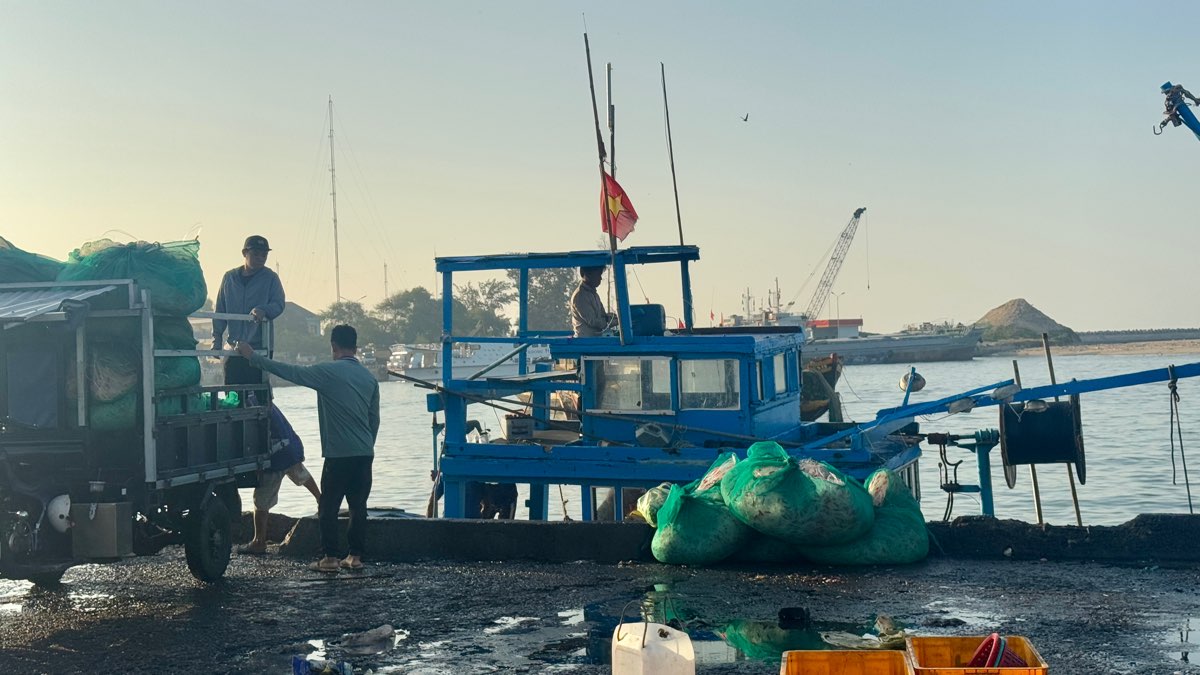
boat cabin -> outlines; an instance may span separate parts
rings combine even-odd
[[[577,485],[583,488],[583,520],[593,516],[589,487],[651,487],[665,481],[686,482],[699,478],[721,451],[742,450],[759,440],[773,440],[797,450],[849,425],[802,423],[800,365],[805,336],[801,327],[698,327],[694,326],[689,264],[700,259],[696,246],[658,246],[608,250],[436,258],[437,270],[443,278],[442,378],[428,398],[428,410],[445,414],[444,441],[438,446],[435,424],[434,461],[445,490],[445,516],[460,517],[467,513],[468,492],[479,483],[518,483],[530,485],[530,518],[545,518],[549,485]],[[574,337],[570,331],[535,330],[529,327],[530,275],[541,269],[609,266],[619,326],[597,337]],[[452,321],[455,273],[517,270],[518,316],[516,338],[459,335]],[[631,304],[627,284],[631,265],[670,264],[679,266],[682,316],[669,327],[662,304]],[[460,343],[517,343],[496,364],[520,357],[517,375],[493,377],[489,366],[468,373],[454,370],[452,355]],[[882,457],[848,436],[832,447],[803,448],[803,455],[835,463],[860,479],[879,465]],[[508,412],[503,439],[468,432],[468,406],[492,405]],[[525,353],[534,344],[548,345],[554,362],[532,364]],[[882,460],[914,469],[918,450],[884,455]],[[620,490],[614,490],[620,518]]]

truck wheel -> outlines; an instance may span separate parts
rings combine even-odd
[[[184,535],[185,555],[188,567],[194,577],[205,582],[216,582],[224,575],[230,559],[232,544],[230,518],[228,508],[220,498],[212,497],[201,507],[192,511],[185,521]]]

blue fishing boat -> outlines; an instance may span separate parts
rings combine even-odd
[[[909,417],[860,429],[855,424],[802,422],[800,365],[805,341],[803,329],[791,327],[695,327],[693,317],[689,265],[700,258],[696,246],[655,246],[624,249],[436,258],[443,285],[443,351],[441,380],[428,398],[428,410],[444,414],[444,441],[439,444],[435,425],[435,470],[443,483],[446,517],[468,516],[468,492],[473,510],[477,484],[528,484],[530,518],[546,519],[550,485],[573,485],[582,487],[582,519],[593,518],[592,487],[614,488],[616,517],[623,513],[621,488],[648,488],[666,481],[686,482],[699,478],[721,452],[743,450],[756,441],[772,440],[800,455],[830,464],[860,480],[880,466],[895,470],[917,491],[917,465],[920,455]],[[597,337],[573,337],[570,332],[537,330],[529,327],[529,277],[539,269],[611,266],[619,329]],[[519,299],[517,336],[491,338],[456,334],[453,318],[454,274],[468,272],[503,272],[517,270]],[[662,305],[631,304],[627,284],[629,267],[652,264],[678,265],[681,283],[682,327],[668,331]],[[471,373],[454,372],[452,352],[462,342],[518,344],[497,363],[521,356],[516,375],[493,376],[487,368]],[[505,437],[492,439],[469,433],[468,405],[492,405],[510,412]],[[543,363],[532,368],[524,354],[530,345],[547,345],[555,362],[573,364],[565,370]],[[571,407],[551,402],[576,401]],[[910,434],[892,437],[901,428]]]

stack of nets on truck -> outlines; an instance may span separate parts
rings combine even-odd
[[[198,258],[199,242],[195,240],[162,244],[140,241],[124,245],[105,239],[86,244],[72,252],[57,274],[57,281],[80,281],[133,279],[141,290],[149,291],[153,311],[153,348],[192,350],[197,344],[187,316],[204,305],[207,290]],[[117,430],[133,428],[137,423],[141,400],[141,324],[134,318],[93,319],[89,323],[87,377],[91,428],[95,430]],[[199,385],[201,378],[200,361],[193,355],[154,358],[154,385],[156,392]],[[182,401],[172,398],[160,408],[182,408]]]
[[[928,541],[924,517],[916,500],[898,475],[883,468],[874,472],[864,485],[829,464],[790,456],[777,442],[761,442],[749,447],[745,461],[733,453],[722,454],[701,479],[686,486],[664,485],[650,491],[639,502],[639,512],[657,528],[651,546],[655,559],[668,564],[708,565],[729,559],[751,562],[807,562],[841,565],[900,564],[920,561],[928,554]]]

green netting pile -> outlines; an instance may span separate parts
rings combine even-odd
[[[154,349],[193,350],[197,344],[187,315],[203,306],[207,290],[198,259],[199,242],[195,240],[162,244],[140,241],[123,245],[104,238],[84,245],[69,254],[67,263],[60,264],[55,279],[62,281],[133,279],[141,290],[149,290],[154,314]],[[96,320],[89,325],[89,392],[92,403],[90,416],[92,429],[100,430],[126,429],[135,426],[140,402],[141,343],[139,322],[127,319]],[[202,379],[199,358],[192,356],[167,356],[154,358],[154,386],[156,391],[184,388],[198,385]],[[184,398],[166,396],[160,403],[159,415],[177,414],[184,411]]]
[[[830,465],[808,459],[796,460],[775,442],[761,442],[749,447],[745,461],[730,453],[720,456],[701,479],[684,486],[670,485],[669,495],[650,522],[657,525],[651,548],[657,561],[672,564],[708,565],[730,558],[737,561],[779,563],[806,561],[838,565],[911,563],[925,558],[929,549],[923,514],[908,487],[895,473],[881,469],[870,475],[869,489]]]
[[[928,555],[928,537],[925,520],[919,505],[908,488],[895,473],[885,470],[877,470],[868,480],[868,490],[876,507],[873,528],[860,539],[837,546],[804,548],[804,556],[815,562],[840,565],[901,564],[922,560]]]
[[[830,545],[853,541],[871,529],[874,515],[870,496],[856,481],[827,464],[810,460],[795,460],[776,442],[759,442],[748,448],[747,459],[733,468],[722,481],[721,492],[731,511],[743,522],[764,534],[799,545]]]
[[[665,501],[656,514],[657,528],[651,543],[651,552],[658,561],[671,564],[708,565],[724,560],[741,548],[752,535],[752,531],[737,519],[723,503],[718,486],[722,477],[736,465],[738,459],[731,452],[718,458],[701,480],[686,487],[672,485]]]
[[[69,255],[68,261],[56,278],[61,281],[124,279],[135,279],[141,289],[150,291],[152,304],[157,314],[185,316],[201,308],[206,300],[207,289],[198,258],[199,242],[195,240],[162,244],[141,241],[123,244],[104,239],[86,244]]]
[[[664,483],[656,487],[649,489],[637,500],[636,509],[629,515],[639,517],[651,526],[655,526],[657,514],[668,496],[671,487],[671,483]]]
[[[15,246],[0,236],[0,283],[46,282],[55,280],[64,267],[64,263],[44,256],[27,252]]]

